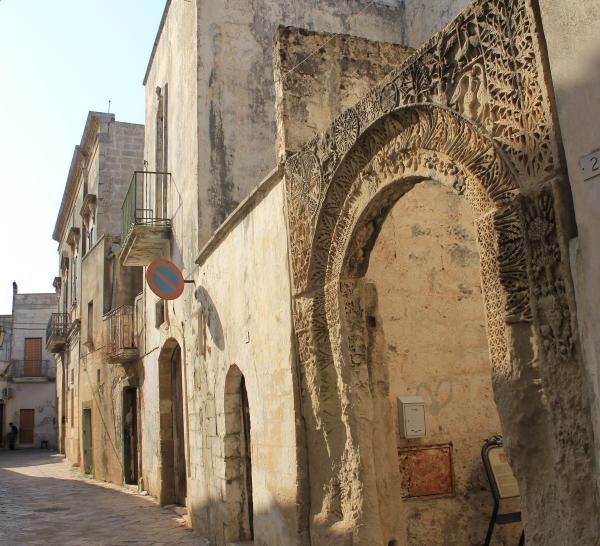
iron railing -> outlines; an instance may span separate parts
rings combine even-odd
[[[20,378],[40,378],[55,379],[55,367],[53,362],[48,360],[12,360],[8,372],[9,379]]]
[[[171,225],[171,220],[166,212],[167,204],[170,200],[171,184],[171,173],[154,171],[134,171],[130,186],[125,197],[122,207],[121,241],[124,242],[130,231],[135,225],[166,226]],[[155,207],[148,207],[152,199],[155,203]],[[163,210],[155,210],[160,202]]]
[[[66,337],[67,332],[69,323],[69,315],[66,313],[53,313],[51,316],[47,325],[46,334],[46,344],[50,338],[56,336],[62,337]]]
[[[106,337],[105,350],[108,356],[113,356],[123,351],[133,350],[137,349],[135,337],[135,331],[134,308],[132,305],[125,305],[115,309],[103,317],[106,324]]]

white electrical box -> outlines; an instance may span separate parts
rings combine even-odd
[[[419,396],[407,396],[398,398],[398,408],[400,431],[401,438],[415,438],[424,437],[426,434],[425,407],[423,399]]]

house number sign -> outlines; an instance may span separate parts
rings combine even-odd
[[[579,162],[581,170],[583,174],[583,179],[588,180],[599,175],[600,175],[600,149],[599,149],[581,158]]]

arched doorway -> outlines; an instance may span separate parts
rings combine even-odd
[[[485,537],[493,504],[481,457],[482,441],[502,432],[492,390],[490,360],[480,276],[480,260],[472,209],[464,198],[451,189],[431,180],[423,180],[401,197],[388,212],[370,252],[368,266],[362,278],[362,299],[368,334],[366,343],[367,365],[380,390],[387,390],[398,458],[408,546],[432,545],[457,546],[480,545]],[[424,403],[424,429],[412,432],[401,428],[403,402],[409,403]],[[518,544],[521,526],[498,526],[494,536],[495,543]],[[386,411],[384,393],[379,400],[375,411]],[[519,510],[516,499],[510,502]]]
[[[396,80],[382,85],[354,108],[338,118],[332,128],[287,162],[286,177],[294,301],[294,319],[302,376],[303,413],[307,423],[307,447],[311,480],[310,517],[313,540],[331,544],[404,543],[407,525],[401,495],[399,464],[386,369],[368,357],[371,317],[367,314],[368,290],[364,279],[372,250],[389,210],[419,183],[432,179],[466,199],[473,214],[480,264],[486,330],[494,395],[507,443],[507,450],[521,490],[527,536],[532,537],[568,537],[576,530],[593,537],[595,525],[581,515],[596,506],[593,482],[594,464],[591,453],[578,452],[576,445],[593,442],[583,369],[573,332],[569,268],[561,249],[560,222],[555,210],[557,188],[542,183],[535,194],[522,195],[515,167],[507,162],[504,152],[473,123],[447,108],[429,104],[389,107],[400,98]],[[587,477],[575,487],[558,476],[557,467],[576,474],[574,460],[582,461]],[[548,524],[546,507],[550,502],[560,514],[567,506],[573,526]],[[569,377],[574,397],[564,395],[562,371],[568,361],[574,374]],[[585,435],[585,441],[570,431],[567,422]],[[541,360],[552,373],[541,372]]]
[[[160,501],[161,505],[172,504],[186,505],[187,479],[185,452],[184,412],[184,397],[182,360],[180,345],[172,338],[163,345],[159,358],[160,432],[161,476],[161,486]]]
[[[225,536],[226,542],[249,541],[253,540],[254,534],[254,524],[252,486],[251,435],[251,424],[250,409],[244,376],[236,365],[232,365],[229,370],[226,377],[224,398],[225,418],[225,439],[224,448],[225,474],[228,478],[225,485],[227,513]]]

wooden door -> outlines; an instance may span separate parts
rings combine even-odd
[[[173,429],[174,469],[175,503],[185,507],[187,492],[187,478],[185,452],[183,395],[181,352],[178,345],[173,354],[171,365],[171,372],[173,400],[172,407]]]
[[[91,409],[84,409],[83,412],[82,426],[83,440],[83,465],[85,474],[93,474],[93,464],[92,441],[92,422]]]
[[[137,390],[133,388],[128,388],[123,390],[123,437],[124,459],[124,471],[125,483],[130,484],[137,484],[138,480],[138,461],[137,438]]]
[[[245,494],[243,500],[244,504],[243,508],[246,513],[245,517],[247,518],[250,534],[250,539],[254,538],[253,529],[253,502],[252,479],[251,442],[251,432],[250,411],[247,392],[245,385],[245,379],[242,374],[240,385],[240,401],[242,426],[241,441],[242,439],[241,453],[243,457],[242,466],[243,472],[245,476]]]
[[[20,444],[33,444],[34,438],[34,416],[35,414],[34,409],[20,409],[20,424],[19,428],[20,440]]]
[[[42,360],[42,338],[25,338],[24,353],[24,377],[37,377],[41,376]]]

